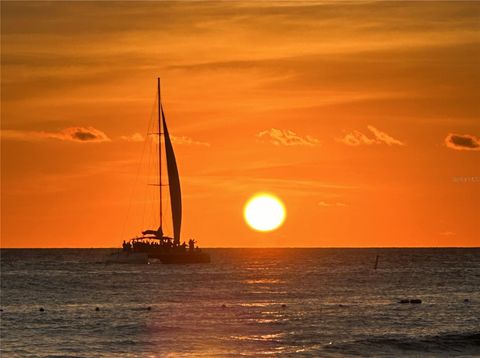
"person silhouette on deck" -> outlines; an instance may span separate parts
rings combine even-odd
[[[191,239],[189,241],[189,250],[193,252],[195,247],[195,240]]]

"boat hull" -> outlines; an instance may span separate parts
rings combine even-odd
[[[144,253],[151,259],[156,259],[165,264],[187,264],[206,263],[210,263],[210,255],[197,248],[193,249],[188,249],[182,246],[172,247],[158,245],[154,245],[149,242],[143,242],[137,239],[138,241],[134,242],[131,249],[131,253]]]

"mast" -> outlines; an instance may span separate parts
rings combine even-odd
[[[159,228],[163,233],[162,224],[162,172],[161,147],[161,117],[162,113],[161,106],[160,83],[160,78],[158,77],[157,87],[158,93],[158,147],[159,169],[159,223]]]

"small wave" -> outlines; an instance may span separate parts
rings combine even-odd
[[[374,337],[350,342],[334,343],[325,347],[326,350],[343,351],[360,354],[367,352],[371,354],[388,351],[408,353],[449,353],[480,354],[480,331],[478,332],[452,333],[448,333],[436,335],[415,337],[409,336],[394,336]]]

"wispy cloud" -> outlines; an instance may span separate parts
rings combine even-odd
[[[344,207],[349,206],[345,203],[341,202],[333,202],[331,203],[323,201],[320,201],[318,204],[319,206],[324,207]]]
[[[356,130],[352,132],[347,134],[342,138],[339,140],[344,143],[351,146],[355,146],[363,144],[369,145],[377,142],[373,139],[371,139],[364,134]]]
[[[371,131],[377,140],[378,141],[384,143],[388,145],[398,145],[402,146],[406,144],[402,142],[401,141],[396,139],[384,132],[379,130],[373,126],[369,125],[367,128]]]
[[[210,147],[212,145],[209,143],[195,140],[190,137],[186,136],[176,136],[170,135],[172,143],[179,145],[193,145]],[[141,142],[145,140],[145,137],[141,134],[137,132],[131,135],[126,135],[119,137],[120,140],[130,142]],[[158,136],[151,136],[153,142],[158,143]]]
[[[272,129],[262,131],[256,134],[256,138],[268,138],[270,143],[275,145],[294,146],[317,146],[320,142],[319,140],[309,135],[303,136],[303,137],[290,130],[286,129],[280,130],[282,129],[270,128]]]
[[[206,142],[197,141],[189,137],[185,136],[171,136],[171,139],[174,144],[183,145],[192,145],[205,146],[210,147],[211,145],[210,143]]]
[[[370,137],[363,133],[359,131],[355,130],[353,132],[347,133],[344,137],[339,139],[339,141],[347,145],[354,146],[363,145],[382,144],[404,146],[405,143],[380,130],[373,126],[369,125],[367,127],[371,133]]]
[[[354,191],[359,189],[359,187],[346,184],[331,182],[322,182],[315,180],[289,179],[285,179],[243,176],[233,176],[203,175],[201,176],[184,176],[183,179],[188,185],[198,188],[198,193],[206,193],[205,195],[211,196],[213,192],[220,190],[225,193],[240,193],[244,195],[253,191],[265,191],[265,187],[270,191],[278,193],[282,195],[292,195],[296,197],[311,197],[316,194],[319,197],[329,197],[333,194],[345,191]]]
[[[455,150],[467,150],[476,151],[480,150],[480,139],[472,135],[466,134],[462,134],[464,135],[459,134],[449,133],[445,139],[445,145],[449,148]]]
[[[445,236],[452,236],[457,235],[454,232],[450,231],[443,231],[445,232],[440,232],[440,235]]]
[[[145,140],[145,138],[139,133],[135,133],[131,135],[121,136],[120,139],[124,141],[131,142],[141,142]]]
[[[32,131],[10,130],[2,130],[1,134],[2,138],[7,139],[26,141],[32,141],[50,139],[55,139],[65,141],[70,141],[84,143],[89,143],[110,142],[111,140],[104,132],[93,127],[69,127],[56,132],[42,131]]]

